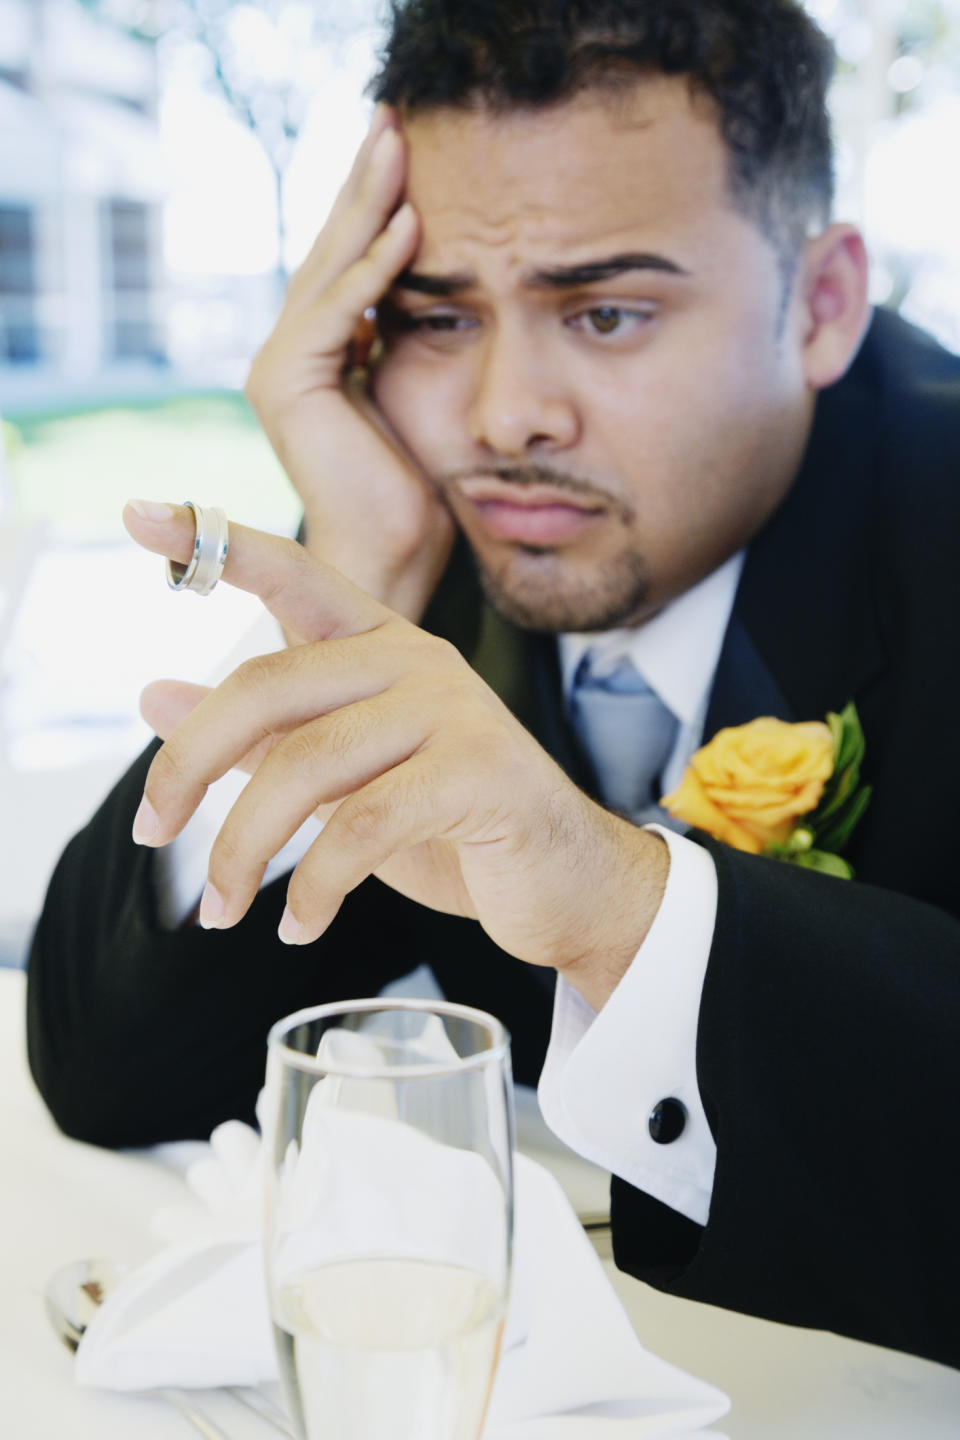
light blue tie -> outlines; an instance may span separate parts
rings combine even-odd
[[[596,656],[587,651],[577,668],[570,697],[570,719],[579,740],[592,761],[602,799],[610,807],[623,812],[636,822],[658,818],[656,785],[675,743],[679,722],[626,658],[610,673],[595,673]]]

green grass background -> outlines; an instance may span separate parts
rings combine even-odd
[[[125,500],[134,497],[222,506],[233,520],[275,531],[293,532],[299,516],[299,503],[244,397],[238,393],[220,392],[114,405],[92,410],[7,417],[4,428],[16,513],[24,517],[43,517],[47,522],[47,543],[68,544],[104,543],[127,538],[119,517]]]

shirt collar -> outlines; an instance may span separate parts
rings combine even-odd
[[[644,625],[601,632],[563,633],[558,638],[564,693],[568,697],[576,670],[586,651],[590,649],[603,667],[614,668],[617,661],[627,656],[649,685],[683,725],[695,725],[702,716],[733,605],[746,551],[741,550],[700,582],[673,600]]]

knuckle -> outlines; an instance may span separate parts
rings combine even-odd
[[[287,593],[295,596],[302,593],[316,571],[317,563],[304,547],[294,540],[285,541],[285,556],[280,579],[268,584],[259,592],[267,607]],[[296,646],[260,658],[274,667],[276,673],[289,673],[287,666],[298,666],[306,662],[304,652],[306,647]]]
[[[404,775],[402,797],[402,810],[405,821],[414,820],[435,809],[442,792],[442,782],[438,785],[438,775],[434,767],[428,764],[410,766]]]
[[[355,752],[363,739],[363,728],[350,710],[340,710],[327,717],[319,728],[325,757],[335,762],[345,761]]]
[[[393,656],[402,657],[409,662],[417,663],[421,661],[424,654],[428,654],[433,637],[422,631],[401,616],[390,613],[366,634],[368,642],[377,649],[384,648]]]
[[[187,782],[188,776],[186,763],[187,757],[175,740],[171,739],[161,746],[150,765],[145,788],[153,794],[158,789],[164,790],[182,785]]]
[[[448,669],[463,673],[469,672],[469,667],[462,654],[453,642],[443,637],[432,636],[429,637],[436,662]]]
[[[256,695],[263,695],[272,692],[275,686],[278,668],[278,656],[282,659],[284,651],[252,657],[241,663],[228,679],[226,683],[245,692],[252,692]]]
[[[340,821],[348,841],[359,847],[369,846],[376,840],[381,830],[384,818],[382,804],[371,796],[355,795],[341,807]]]
[[[431,672],[442,677],[448,682],[451,676],[476,676],[456,646],[446,638],[434,635],[411,623],[401,616],[391,616],[380,624],[379,634],[395,652],[402,653],[416,668],[419,673]]]
[[[326,748],[322,739],[322,728],[317,722],[299,727],[288,734],[279,742],[271,758],[275,768],[281,768],[292,777],[297,777],[316,770],[322,762]]]
[[[235,887],[239,878],[241,881],[256,864],[255,858],[251,856],[248,845],[243,843],[245,834],[227,823],[220,831],[211,850],[209,865],[210,877],[219,876],[229,877],[231,886]]]
[[[326,887],[323,882],[323,877],[306,857],[295,869],[288,885],[287,902],[301,923],[309,926],[316,915],[325,909],[329,900]]]
[[[285,538],[281,541],[284,551],[284,569],[291,572],[290,584],[299,585],[308,574],[316,570],[316,563],[301,543],[291,538]],[[278,650],[263,657],[276,663],[288,652]]]
[[[377,240],[348,268],[336,283],[335,287],[338,297],[344,304],[355,303],[358,295],[378,294],[385,288],[388,277],[380,260],[380,247]]]

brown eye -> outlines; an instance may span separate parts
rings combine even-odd
[[[619,308],[610,306],[606,306],[593,309],[587,312],[591,326],[596,333],[605,335],[614,333],[620,326],[623,312]]]
[[[648,306],[626,307],[615,304],[593,306],[576,312],[565,321],[569,327],[585,335],[599,339],[615,339],[618,343],[627,342],[634,338],[638,339],[647,326],[655,320],[656,311]]]

